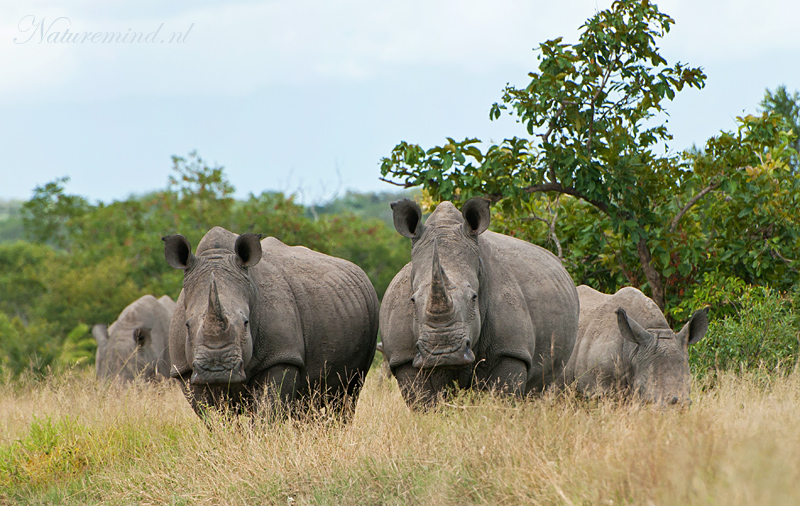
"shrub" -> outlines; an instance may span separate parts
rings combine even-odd
[[[719,305],[721,317],[712,318],[706,338],[690,349],[690,363],[694,372],[701,377],[713,372],[724,370],[736,371],[759,370],[770,372],[790,371],[796,365],[800,348],[800,319],[797,313],[797,294],[783,293],[776,290],[758,286],[734,284],[735,290],[717,294],[718,300],[727,302]]]
[[[53,338],[53,325],[47,322],[37,320],[27,323],[18,317],[11,317],[0,311],[0,375],[7,375],[16,376],[27,370],[39,377],[47,373],[51,365],[59,353],[58,345]]]
[[[61,352],[58,358],[58,362],[62,365],[67,366],[71,366],[81,364],[94,364],[97,345],[91,333],[91,329],[87,324],[79,323],[76,327],[69,332],[61,348]]]

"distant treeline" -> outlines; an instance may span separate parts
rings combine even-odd
[[[4,200],[0,199],[0,243],[9,242],[22,239],[24,238],[24,232],[22,220],[22,207],[24,202],[19,200]]]
[[[125,306],[143,294],[179,296],[183,275],[164,261],[162,236],[175,233],[184,234],[195,247],[208,229],[219,225],[237,233],[252,232],[275,237],[288,244],[304,246],[354,262],[367,273],[381,298],[391,279],[410,258],[410,244],[386,223],[389,202],[412,194],[407,192],[360,194],[351,192],[326,204],[309,208],[296,204],[292,196],[277,192],[266,192],[243,199],[233,199],[234,187],[227,181],[222,167],[209,167],[194,152],[185,158],[175,156],[169,184],[165,189],[119,201],[93,204],[83,197],[67,193],[65,177],[37,188],[29,202],[4,202],[0,210],[0,370],[15,375],[24,370],[44,371],[51,365],[93,361],[94,342],[88,331],[93,323],[111,323]]]

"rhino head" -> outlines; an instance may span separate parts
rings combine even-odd
[[[489,203],[484,198],[467,201],[460,212],[449,202],[441,203],[425,224],[421,223],[421,208],[408,198],[392,204],[394,226],[400,234],[412,239],[411,272],[412,295],[409,302],[413,305],[413,331],[416,342],[416,352],[412,363],[413,367],[427,369],[435,367],[463,367],[475,362],[474,348],[478,345],[485,308],[481,306],[482,265],[478,247],[478,236],[488,228],[490,220]]]
[[[92,327],[92,334],[97,342],[96,366],[97,378],[101,380],[119,379],[125,382],[139,378],[153,381],[158,376],[168,377],[170,359],[167,346],[169,319],[172,313],[171,300],[165,296],[160,301],[151,295],[145,295],[128,305],[111,325],[97,324]]]
[[[243,383],[247,378],[245,371],[253,356],[253,339],[251,331],[251,309],[255,304],[257,289],[247,270],[261,260],[262,252],[259,234],[242,234],[236,239],[233,251],[222,248],[210,249],[197,256],[192,255],[190,242],[183,235],[174,235],[163,238],[165,245],[165,257],[172,267],[184,270],[183,294],[185,321],[187,331],[185,349],[187,363],[191,365],[193,371],[189,382],[193,385],[214,385]]]
[[[97,324],[92,327],[92,334],[98,344],[96,359],[97,375],[98,380],[109,380],[115,378],[124,381],[131,381],[137,378],[150,379],[156,379],[156,364],[164,350],[156,350],[152,342],[152,329],[147,327],[126,325],[125,321],[117,321],[109,327],[104,324]]]
[[[708,308],[697,311],[677,334],[668,328],[645,329],[625,312],[621,307],[616,311],[619,330],[624,338],[635,345],[630,360],[633,391],[644,401],[664,405],[688,405],[690,401],[690,375],[688,359],[688,346],[697,343],[704,337],[708,327]]]

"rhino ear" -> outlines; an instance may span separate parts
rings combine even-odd
[[[619,330],[624,338],[629,341],[641,346],[645,346],[649,344],[654,340],[654,336],[639,325],[636,321],[629,317],[627,315],[623,308],[618,308],[616,311]]]
[[[140,327],[133,330],[133,337],[135,342],[138,347],[144,347],[148,343],[152,329]]]
[[[677,335],[680,342],[685,342],[687,346],[692,345],[703,339],[708,329],[708,306],[706,308],[696,311]]]
[[[464,219],[464,228],[468,236],[477,236],[484,232],[489,226],[491,220],[490,211],[490,203],[487,199],[481,198],[472,198],[463,205],[462,210],[462,215]]]
[[[406,237],[413,239],[419,238],[422,231],[422,226],[421,221],[422,213],[418,204],[408,198],[390,203],[393,213],[393,222],[397,232]]]
[[[92,334],[94,338],[97,342],[99,346],[105,345],[108,340],[108,324],[95,324],[92,328]]]
[[[239,261],[240,265],[244,267],[249,267],[258,264],[262,257],[262,250],[260,240],[261,234],[246,233],[239,236],[236,240],[234,248]]]
[[[191,246],[188,240],[182,235],[177,234],[163,237],[162,238],[165,244],[165,257],[170,266],[174,268],[186,270],[193,265],[195,258],[191,250]]]

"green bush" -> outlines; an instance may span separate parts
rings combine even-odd
[[[27,370],[38,377],[47,373],[60,351],[58,342],[53,339],[54,326],[48,322],[40,321],[33,321],[26,324],[20,317],[11,317],[0,311],[0,377],[9,374],[14,377]]]
[[[76,327],[69,332],[61,348],[61,352],[58,358],[58,362],[63,365],[70,366],[82,364],[91,364],[95,362],[95,356],[97,348],[97,344],[92,336],[90,327],[83,323],[79,323]]]
[[[695,374],[701,377],[717,371],[727,370],[731,371],[762,370],[769,372],[791,371],[796,365],[800,348],[800,318],[798,314],[797,294],[783,293],[773,289],[758,286],[735,284],[719,285],[720,291],[716,293],[718,300],[724,302],[718,306],[723,316],[712,319],[705,339],[690,349],[690,363]]]

